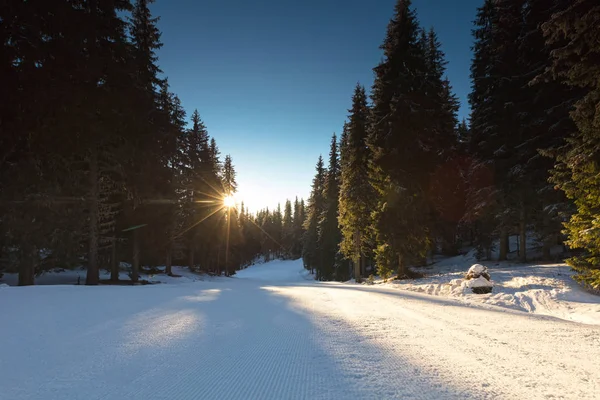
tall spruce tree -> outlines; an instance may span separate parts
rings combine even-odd
[[[316,174],[313,180],[311,192],[306,213],[306,218],[304,223],[305,231],[303,241],[302,256],[305,267],[312,272],[320,265],[320,250],[318,246],[318,238],[319,240],[318,230],[319,220],[325,209],[325,201],[324,194],[326,175],[322,156],[319,157],[316,167]]]
[[[130,152],[144,133],[137,129],[137,123],[132,130],[123,110],[133,110],[132,99],[122,95],[130,89],[134,90],[126,62],[131,58],[130,48],[127,42],[125,22],[119,17],[117,13],[132,10],[129,1],[121,0],[113,2],[87,2],[81,10],[83,12],[79,21],[86,44],[83,48],[83,57],[77,66],[80,71],[79,78],[80,99],[83,109],[88,110],[87,116],[75,130],[87,132],[77,144],[79,148],[76,154],[81,154],[88,171],[81,171],[87,178],[86,190],[88,217],[88,250],[86,284],[95,285],[99,283],[99,259],[101,248],[107,245],[114,230],[110,223],[110,197],[114,192],[116,184],[126,173],[125,169],[135,171],[135,167],[127,166],[128,161],[134,160]]]
[[[494,238],[500,238],[499,259],[506,259],[508,251],[508,235],[518,227],[522,234],[522,245],[525,240],[526,196],[521,185],[523,169],[519,159],[518,146],[524,142],[517,106],[525,82],[521,76],[524,72],[518,45],[522,28],[524,0],[487,0],[478,11],[474,33],[475,39],[473,64],[471,68],[472,90],[469,100],[472,109],[470,150],[474,158],[469,180],[470,218],[476,221],[477,240],[481,256],[490,257]],[[522,246],[522,259],[526,248]]]
[[[345,257],[352,260],[354,264],[354,277],[358,281],[365,272],[365,264],[366,258],[372,256],[372,242],[369,240],[370,236],[371,216],[376,198],[375,193],[369,181],[369,161],[371,157],[371,153],[367,143],[370,111],[367,102],[367,96],[363,86],[356,84],[348,121],[344,128],[345,137],[342,141],[342,149],[341,178],[339,202],[339,224],[341,228],[342,237],[340,248]]]
[[[303,228],[304,221],[303,216],[303,211],[301,208],[301,203],[296,196],[293,207],[293,226],[291,254],[290,255],[292,259],[296,259],[302,257],[302,243],[304,231]]]
[[[273,241],[273,248],[275,251],[275,257],[280,258],[284,249],[282,248],[283,228],[283,214],[281,209],[281,205],[282,204],[278,203],[277,207],[272,214],[272,226],[271,237]]]
[[[284,210],[282,232],[283,258],[292,258],[292,251],[294,239],[294,228],[293,221],[292,204],[290,200],[288,199],[285,204]],[[296,206],[298,205],[296,198]]]
[[[223,187],[225,195],[231,195],[237,192],[237,188],[236,173],[234,167],[232,163],[232,157],[228,154],[225,158],[223,168]]]
[[[547,74],[572,86],[582,88],[586,93],[575,105],[575,110],[570,114],[578,129],[567,140],[567,145],[557,152],[557,163],[553,172],[553,180],[575,204],[576,211],[565,225],[568,236],[567,244],[574,249],[582,249],[583,253],[569,259],[568,263],[579,273],[575,277],[582,282],[596,289],[600,289],[600,231],[598,227],[600,216],[598,210],[600,165],[599,161],[600,147],[600,71],[600,32],[597,28],[600,24],[600,7],[595,0],[575,0],[564,10],[555,14],[543,27],[548,42],[554,49],[552,53],[552,63]]]
[[[523,87],[522,105],[518,108],[526,111],[520,111],[521,127],[525,141],[520,147],[524,169],[524,181],[530,187],[526,189],[526,193],[531,196],[528,202],[528,217],[529,227],[542,247],[542,253],[545,260],[551,260],[551,248],[560,242],[560,233],[563,217],[571,212],[572,204],[560,190],[556,190],[553,183],[549,179],[554,163],[554,153],[565,145],[565,140],[576,128],[569,115],[576,101],[581,98],[582,90],[555,80],[543,79],[535,79],[539,74],[551,65],[551,52],[553,47],[546,43],[541,26],[550,19],[553,14],[563,11],[573,2],[569,0],[528,0],[524,9],[524,26],[520,43],[520,56],[524,65],[524,81],[530,85]]]
[[[154,93],[155,86],[159,86],[161,82],[158,75],[162,72],[157,64],[158,58],[155,53],[163,46],[160,40],[161,34],[157,26],[159,18],[153,18],[149,9],[149,5],[155,0],[136,0],[133,7],[132,16],[130,20],[130,31],[134,48],[133,52],[133,56],[136,66],[136,80],[142,84],[148,93]]]
[[[339,250],[339,244],[341,240],[341,233],[338,224],[340,187],[340,170],[337,139],[335,133],[332,137],[329,158],[329,163],[325,179],[324,188],[324,208],[318,224],[318,247],[320,254],[317,271],[317,280],[331,280],[336,278],[339,274],[337,270],[337,254]]]
[[[419,27],[416,15],[409,0],[399,0],[395,7],[395,14],[388,26],[387,35],[381,47],[384,53],[384,59],[375,69],[375,80],[372,92],[372,127],[368,142],[373,153],[371,173],[371,181],[378,195],[378,201],[374,213],[374,230],[377,236],[377,261],[380,271],[388,273],[395,268],[400,276],[405,276],[407,272],[406,266],[422,259],[430,248],[429,210],[425,194],[428,175],[427,167],[432,155],[427,147],[425,134],[429,126],[426,95],[428,69],[423,47],[419,40]]]
[[[447,255],[454,255],[457,250],[456,235],[458,224],[464,210],[462,203],[464,195],[460,190],[464,190],[460,172],[460,158],[456,157],[458,142],[456,129],[458,124],[457,115],[459,104],[457,98],[452,92],[450,84],[445,75],[446,60],[437,36],[432,28],[426,34],[423,30],[421,41],[426,58],[427,70],[427,110],[429,123],[427,136],[428,146],[432,150],[430,156],[428,170],[431,174],[427,197],[430,204],[431,217],[431,240],[441,244],[441,251]]]

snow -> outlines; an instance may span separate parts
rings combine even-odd
[[[35,285],[76,285],[79,281],[82,286],[85,282],[86,272],[84,269],[65,270],[61,269],[57,269],[46,272],[35,278]],[[191,272],[186,267],[172,266],[172,273],[180,277],[173,277],[162,274],[157,275],[140,273],[140,279],[156,283],[180,283],[210,280],[216,278],[206,275],[198,274]],[[14,273],[5,273],[0,280],[0,287],[3,281],[5,285],[14,286],[18,285],[18,275]],[[100,270],[100,280],[108,280],[111,273],[105,270]],[[121,281],[129,281],[130,279],[126,271],[121,271],[119,276]],[[164,271],[164,267],[160,267],[160,269]]]
[[[488,270],[487,269],[485,266],[484,266],[480,264],[474,264],[469,268],[468,273],[471,275],[480,275]]]
[[[221,277],[203,281],[190,277],[166,279],[169,283],[143,286],[104,286],[50,285],[1,288],[0,301],[3,306],[0,328],[0,400],[233,399],[442,399],[551,398],[594,399],[600,391],[600,327],[517,311],[397,289],[390,285],[364,285],[314,282],[302,268],[301,261],[277,261],[247,268],[232,278]],[[504,279],[491,268],[492,278],[518,286],[521,282]]]
[[[493,287],[493,283],[484,278],[482,276],[466,281],[466,287],[471,288],[472,288]]]
[[[253,279],[276,282],[300,282],[313,279],[308,272],[298,260],[277,260],[266,263],[257,264],[249,268],[238,271],[235,276],[238,278]]]
[[[493,292],[489,294],[474,294],[471,289],[473,285],[484,284],[484,282],[471,283],[463,277],[474,259],[470,252],[469,255],[440,260],[431,267],[419,270],[427,275],[426,278],[385,283],[384,286],[450,298],[471,304],[483,304],[536,314],[546,315],[577,322],[600,325],[600,295],[586,291],[572,279],[573,271],[565,264],[517,264],[509,262],[495,263],[486,269],[492,278]],[[380,280],[375,283],[384,283]]]

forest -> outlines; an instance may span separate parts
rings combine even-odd
[[[328,166],[319,157],[308,203],[303,255],[305,264],[321,280],[346,280],[352,276],[359,280],[374,272],[382,276],[415,277],[410,267],[428,264],[434,254],[455,255],[467,246],[476,247],[479,260],[492,260],[492,250],[498,250],[498,261],[506,260],[509,253],[517,251],[517,261],[528,262],[528,239],[540,245],[544,261],[561,261],[566,254],[579,282],[600,289],[599,172],[600,122],[600,4],[593,0],[484,0],[474,20],[469,121],[456,119],[459,103],[445,74],[445,55],[435,30],[423,27],[410,0],[398,0],[382,46],[383,60],[374,69],[375,80],[369,95],[361,84],[357,84],[339,142],[332,140]],[[518,236],[518,249],[510,249],[509,236]],[[550,251],[559,244],[565,248],[558,256]]]
[[[264,210],[252,215],[242,204],[225,204],[237,189],[236,172],[231,155],[222,157],[215,138],[211,137],[197,110],[193,111],[188,127],[185,109],[158,65],[157,51],[162,46],[158,20],[149,10],[150,0],[66,1],[13,1],[0,5],[0,39],[2,46],[0,65],[0,86],[3,92],[0,121],[0,272],[19,272],[19,285],[32,285],[39,274],[55,268],[85,268],[87,285],[100,284],[100,270],[111,271],[109,283],[118,281],[122,263],[126,264],[132,282],[137,283],[142,270],[164,266],[166,274],[172,274],[172,265],[185,265],[195,272],[231,275],[260,258],[266,260],[275,257],[300,257],[304,200],[286,201],[284,209]]]

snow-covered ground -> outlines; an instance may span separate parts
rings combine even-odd
[[[495,286],[491,294],[473,294],[464,277],[470,266],[477,262],[471,253],[464,256],[460,256],[439,261],[429,268],[420,269],[428,276],[426,278],[406,281],[394,281],[383,284],[386,286],[434,295],[448,297],[469,303],[482,303],[532,313],[553,316],[558,318],[590,324],[600,324],[600,295],[586,291],[572,279],[572,272],[566,264],[533,265],[515,264],[508,262],[499,263],[495,262],[485,264]],[[375,283],[383,283],[379,280]]]
[[[46,272],[35,278],[35,285],[68,285],[85,284],[86,274],[85,269],[79,269],[69,270],[59,269]],[[188,283],[190,282],[211,280],[219,278],[203,274],[191,273],[187,267],[172,266],[172,273],[179,276],[175,277],[168,276],[164,274],[155,274],[140,273],[140,279],[146,280],[152,283]],[[5,273],[0,280],[0,285],[5,284],[9,286],[17,286],[18,282],[18,274],[14,273]],[[106,280],[110,279],[110,273],[103,269],[100,272],[100,280]],[[122,281],[129,281],[130,279],[126,271],[121,271],[119,276]],[[163,271],[165,267],[160,267]]]
[[[307,281],[313,281],[314,277],[310,275],[308,270],[304,269],[301,260],[289,260],[285,261],[279,260],[274,261],[262,264],[257,264],[243,270],[237,271],[235,277],[239,278],[252,279],[275,282],[284,282],[289,283]]]
[[[593,399],[600,393],[600,327],[486,305],[475,304],[377,285],[373,286],[321,283],[308,280],[300,262],[285,261],[254,266],[233,277],[194,282],[178,278],[166,284],[142,286],[106,286],[92,287],[69,285],[0,288],[0,400],[138,399],[402,399],[546,399],[550,398]]]

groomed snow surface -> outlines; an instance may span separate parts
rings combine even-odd
[[[69,285],[0,288],[0,400],[141,399],[479,399],[591,399],[600,397],[600,327],[474,302],[402,290],[386,285],[319,283],[310,280],[299,261],[277,261],[241,270],[236,277],[194,281],[189,277],[168,279],[168,283],[144,286],[106,286],[92,287]],[[493,282],[498,283],[499,273],[490,267]]]

